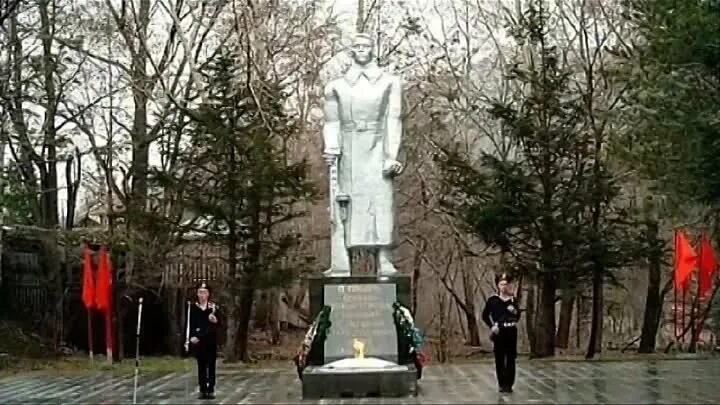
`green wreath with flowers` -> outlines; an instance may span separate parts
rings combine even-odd
[[[397,332],[399,338],[400,362],[403,363],[411,361],[415,364],[417,372],[417,379],[422,378],[422,370],[429,360],[427,356],[422,351],[424,340],[422,333],[419,328],[415,326],[413,317],[409,309],[398,302],[392,304],[393,312],[393,316]]]
[[[331,325],[330,317],[331,307],[325,304],[308,329],[302,342],[294,358],[294,362],[296,366],[298,377],[302,380],[302,373],[307,365],[309,356],[323,345],[328,335]]]

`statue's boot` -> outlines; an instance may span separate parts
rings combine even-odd
[[[352,273],[348,270],[341,270],[331,268],[323,272],[323,275],[327,277],[350,277]]]
[[[378,277],[385,276],[392,276],[397,275],[398,271],[391,261],[392,257],[391,248],[381,248],[378,253],[378,269],[377,273]]]
[[[331,247],[331,261],[330,268],[322,273],[327,277],[351,277],[349,254],[348,250],[344,246],[344,240],[339,240],[331,239],[332,246]]]

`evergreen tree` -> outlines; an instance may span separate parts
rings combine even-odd
[[[639,36],[638,40],[622,44],[617,49],[623,66],[620,70],[620,76],[625,78],[629,89],[626,112],[631,123],[623,146],[629,157],[628,162],[633,163],[650,179],[655,180],[657,188],[682,202],[693,201],[716,204],[720,201],[720,160],[716,159],[720,152],[720,40],[720,0],[627,0],[625,4],[625,15]]]
[[[619,64],[616,77],[625,81],[628,90],[624,110],[627,125],[618,145],[624,155],[625,163],[636,169],[642,179],[652,185],[651,191],[661,194],[663,212],[649,213],[653,216],[672,220],[672,213],[681,214],[680,223],[691,221],[687,214],[689,207],[705,206],[710,207],[707,224],[712,224],[716,241],[720,232],[720,216],[716,215],[720,198],[720,123],[720,0],[626,0],[624,4],[624,15],[634,32],[633,40],[627,39],[616,47]],[[660,288],[662,262],[666,262],[672,248],[669,240],[659,236],[657,221],[662,219],[655,219],[656,224],[648,223],[649,233],[647,255],[649,278],[648,295],[639,350],[645,353],[654,351],[664,294],[671,289],[672,283]],[[693,334],[690,346],[692,351],[697,336]]]
[[[189,142],[180,160],[180,173],[171,183],[182,191],[187,207],[203,224],[201,231],[211,239],[221,241],[226,247],[230,273],[226,283],[227,291],[239,291],[239,296],[227,298],[234,305],[226,311],[231,320],[228,324],[237,325],[236,330],[229,331],[229,336],[235,336],[237,342],[228,342],[227,355],[229,359],[248,360],[248,335],[254,296],[257,290],[290,282],[300,267],[287,260],[288,252],[299,240],[300,235],[283,229],[281,224],[302,213],[292,210],[296,203],[312,198],[316,194],[313,185],[306,176],[307,167],[305,161],[293,161],[289,148],[290,142],[298,133],[294,120],[285,114],[282,104],[286,101],[281,89],[250,80],[244,67],[238,66],[238,56],[227,50],[206,65],[201,72],[207,81],[206,99],[196,110],[186,110],[186,119],[178,124],[189,136]]]
[[[21,225],[32,225],[35,217],[33,214],[36,206],[33,202],[36,196],[33,190],[28,190],[24,183],[23,178],[14,161],[6,162],[0,175],[0,211],[0,216],[5,215],[4,220],[4,224]]]
[[[583,101],[571,87],[571,72],[563,68],[558,50],[548,35],[549,17],[543,1],[535,0],[530,3],[520,19],[509,29],[520,49],[521,56],[511,70],[510,80],[524,93],[510,103],[494,102],[490,107],[490,114],[501,123],[504,133],[515,148],[509,159],[483,153],[478,157],[447,149],[439,158],[449,187],[445,205],[472,232],[503,251],[510,266],[537,287],[538,308],[533,308],[534,298],[528,297],[527,321],[532,355],[538,357],[553,355],[555,346],[555,307],[557,289],[586,282],[594,278],[608,276],[610,270],[626,263],[630,256],[626,255],[627,228],[622,220],[626,215],[613,201],[619,192],[606,166],[602,139],[596,139],[588,124]]]

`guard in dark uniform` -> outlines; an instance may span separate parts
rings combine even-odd
[[[494,344],[494,351],[497,377],[500,393],[511,393],[515,380],[516,371],[517,343],[518,338],[517,323],[520,318],[520,313],[512,287],[512,279],[504,273],[497,276],[495,280],[498,289],[498,293],[488,298],[482,314],[482,319],[491,330],[491,338]]]
[[[197,301],[191,306],[190,315],[190,348],[197,360],[200,397],[202,399],[210,399],[214,398],[214,391],[216,379],[217,339],[218,318],[217,305],[209,299],[210,295],[210,289],[204,281],[197,289]]]

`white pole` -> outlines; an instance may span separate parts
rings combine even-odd
[[[139,352],[140,342],[141,324],[142,310],[143,302],[143,298],[139,298],[138,312],[136,334],[136,349],[135,368],[134,381],[133,400],[133,404],[136,404],[137,397],[137,393],[139,370]]]

